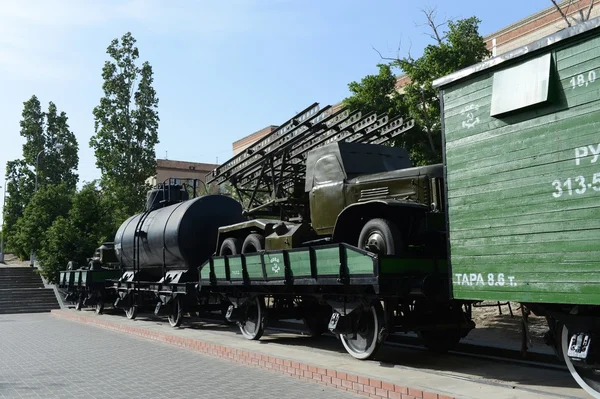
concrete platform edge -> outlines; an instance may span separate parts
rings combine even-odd
[[[107,320],[98,319],[72,313],[65,310],[52,310],[51,314],[57,317],[105,328],[143,338],[157,341],[240,363],[280,373],[292,377],[317,383],[345,391],[352,392],[367,397],[381,399],[459,399],[455,397],[395,384],[387,381],[348,373],[341,370],[326,369],[316,366],[278,357],[274,357],[254,352],[231,348],[226,346],[152,331],[142,328],[129,326]]]

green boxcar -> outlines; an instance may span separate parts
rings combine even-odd
[[[600,142],[600,22],[593,20],[576,28],[560,32],[551,39],[539,41],[521,49],[437,80],[433,84],[441,90],[442,110],[453,296],[458,299],[510,300],[521,302],[547,302],[600,304]]]

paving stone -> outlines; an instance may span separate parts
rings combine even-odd
[[[360,396],[275,373],[239,364],[160,343],[62,320],[47,314],[0,315],[0,398],[71,398],[75,397],[98,398],[221,398],[241,398],[283,397],[287,399],[322,398],[356,398]]]

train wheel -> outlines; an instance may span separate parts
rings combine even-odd
[[[340,338],[347,352],[357,359],[364,360],[368,359],[374,356],[380,348],[382,343],[379,336],[384,324],[384,317],[382,305],[379,301],[374,301],[371,305],[360,308],[353,312],[358,312],[356,323],[356,337],[352,334],[341,334]]]
[[[222,256],[227,255],[229,256],[234,255],[238,255],[241,251],[241,245],[238,239],[234,237],[231,237],[224,240],[220,248],[219,255]]]
[[[362,229],[358,241],[358,247],[364,250],[383,255],[394,255],[400,253],[402,248],[402,236],[400,231],[395,224],[385,219],[378,218],[369,220]]]
[[[570,357],[568,355],[568,349],[572,335],[570,335],[567,327],[563,325],[562,330],[561,344],[564,360],[572,376],[580,386],[583,389],[594,398],[600,398],[600,370],[592,368],[584,368],[574,364]]]
[[[247,302],[246,307],[246,320],[238,323],[242,334],[246,338],[250,340],[256,340],[260,339],[264,331],[264,312],[265,306],[263,298],[258,296]]]
[[[125,310],[126,317],[131,320],[135,319],[137,315],[137,312],[138,310],[136,305],[132,305],[128,307]]]
[[[183,308],[181,299],[178,297],[173,299],[173,306],[171,314],[169,314],[168,319],[169,322],[172,327],[178,327],[181,325],[183,318]]]
[[[265,240],[263,235],[255,233],[251,233],[253,234],[248,235],[244,241],[242,247],[241,252],[242,254],[249,253],[253,253],[258,252],[264,250],[265,246]]]

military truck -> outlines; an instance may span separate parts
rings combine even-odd
[[[375,253],[390,255],[422,250],[445,252],[445,218],[443,198],[443,165],[413,167],[407,149],[382,145],[413,128],[413,121],[405,122],[400,118],[390,120],[387,115],[366,114],[345,110],[331,111],[330,106],[318,112],[318,104],[313,104],[256,144],[213,171],[206,182],[220,184],[229,183],[245,207],[245,214],[251,217],[248,221],[220,228],[216,252],[220,255],[234,255],[265,250],[280,250],[329,243],[347,243]]]

